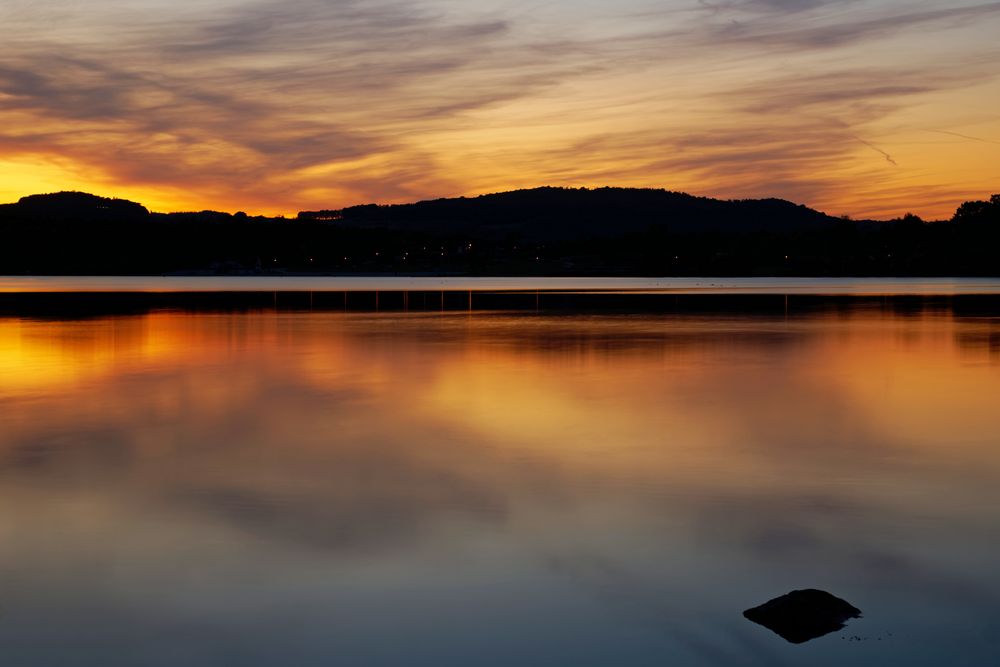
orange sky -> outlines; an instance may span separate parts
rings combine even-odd
[[[1000,46],[1000,2],[948,4],[918,0],[629,0],[613,3],[584,0],[461,2],[457,0],[304,0],[292,3],[275,0],[92,0],[85,13],[59,0],[5,1],[5,45],[0,57],[0,202],[37,192],[74,189],[138,200],[155,210],[214,209],[293,214],[299,210],[482,193],[538,185],[659,187],[717,197],[782,197],[838,215],[887,218],[911,211],[928,218],[949,217],[959,203],[1000,191]]]

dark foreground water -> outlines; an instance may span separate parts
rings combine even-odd
[[[685,302],[650,309],[380,312],[251,308],[217,311],[131,307],[128,313],[20,313],[15,303],[0,320],[0,637],[3,664],[36,667],[431,665],[990,665],[1000,663],[1000,312],[996,301],[842,299],[793,303]],[[865,612],[844,630],[797,646],[742,618],[742,610],[806,586],[829,590]]]

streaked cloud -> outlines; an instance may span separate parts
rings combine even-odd
[[[737,0],[717,2],[627,0],[617,7],[589,1],[537,3],[510,0],[483,6],[449,0],[299,0],[214,0],[210,2],[95,0],[82,9],[66,2],[10,0],[7,41],[0,57],[0,165],[45,163],[48,184],[53,168],[87,189],[155,200],[162,207],[213,207],[292,212],[301,208],[465,194],[539,184],[650,185],[720,196],[780,195],[841,213],[889,216],[911,207],[926,215],[945,214],[965,196],[980,196],[1000,175],[1000,158],[983,154],[999,137],[996,30],[1000,25],[1000,1],[951,7],[898,0]],[[918,196],[873,205],[874,186]],[[927,201],[926,192],[960,192],[956,201]],[[942,159],[974,153],[958,173]],[[22,177],[11,197],[31,187],[31,177]]]
[[[884,38],[911,31],[935,31],[943,28],[960,26],[979,19],[1000,16],[1000,2],[955,6],[942,9],[923,3],[926,8],[920,9],[920,3],[905,5],[871,1],[867,3],[868,12],[857,1],[843,0],[837,2],[818,0],[760,0],[747,3],[733,3],[720,12],[720,6],[709,6],[715,16],[726,20],[713,25],[715,34],[729,44],[752,43],[757,45],[793,49],[816,49],[837,47],[872,39]],[[798,12],[822,7],[826,11],[803,21]],[[768,10],[784,9],[780,15]],[[851,5],[850,11],[845,11]]]

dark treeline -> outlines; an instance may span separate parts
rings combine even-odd
[[[271,218],[213,212],[156,214],[136,203],[73,192],[32,196],[0,207],[0,274],[320,273],[428,273],[482,275],[1000,275],[1000,197],[964,203],[950,221],[926,222],[912,215],[886,222],[839,219],[781,200],[722,201],[659,190],[607,188],[593,190],[542,188],[500,194],[387,206],[370,205],[298,214],[297,218]]]

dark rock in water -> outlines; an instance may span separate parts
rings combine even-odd
[[[848,620],[861,617],[861,611],[847,602],[824,591],[812,589],[794,591],[743,612],[744,617],[771,630],[791,643],[803,643],[841,629]]]

